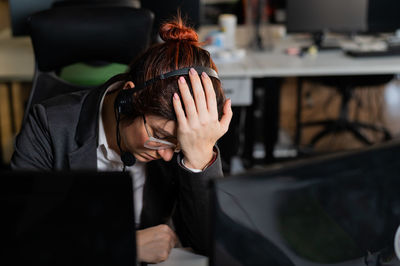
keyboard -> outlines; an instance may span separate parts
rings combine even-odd
[[[349,50],[345,51],[345,54],[350,56],[359,58],[366,57],[375,57],[394,56],[400,56],[400,45],[395,45],[397,46],[389,47],[384,50]]]

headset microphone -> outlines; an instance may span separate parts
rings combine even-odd
[[[136,161],[136,159],[132,153],[124,151],[125,152],[121,152],[121,161],[123,162],[124,166],[129,166],[127,167],[134,165]]]

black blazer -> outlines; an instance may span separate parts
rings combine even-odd
[[[95,89],[70,93],[52,98],[34,106],[28,118],[16,140],[15,149],[11,163],[12,169],[29,170],[97,170],[98,125],[99,109],[101,99],[106,90],[116,79],[111,79],[103,85]],[[169,163],[162,160],[152,161],[147,164],[147,173],[143,196],[143,207],[140,228],[145,228],[165,223],[172,216],[176,231],[183,245],[192,247],[196,251],[204,254],[206,252],[208,231],[207,227],[209,202],[208,189],[208,179],[223,176],[220,157],[202,173],[193,173],[180,165],[180,155],[176,155]]]

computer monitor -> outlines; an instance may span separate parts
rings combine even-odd
[[[201,3],[201,21],[200,21],[202,25],[216,25],[219,23],[218,18],[219,20],[219,15],[224,14],[233,14],[237,16],[237,24],[244,24],[245,20],[245,10],[246,10],[244,1],[240,0],[217,0],[219,1],[211,0],[202,0]]]
[[[314,33],[314,41],[316,45],[320,46],[323,38],[323,33],[328,31],[333,32],[351,33],[364,32],[367,30],[367,20],[368,0],[287,0],[286,7],[287,16],[286,21],[287,30],[289,33],[298,32]]]
[[[266,266],[313,265],[400,265],[394,251],[394,235],[400,223],[400,162],[400,142],[395,142],[386,145],[350,153],[294,163],[275,169],[268,169],[212,181],[213,205],[211,224],[211,252],[210,265],[229,266],[262,265]]]
[[[399,15],[400,5],[400,1],[396,0],[369,0],[368,19],[368,31],[373,33],[380,32],[393,32],[400,29],[400,22]]]
[[[0,265],[41,265],[45,266],[64,265],[136,265],[135,230],[132,180],[128,173],[113,172],[2,172],[0,182],[0,204],[1,216],[0,243],[2,247],[0,251]]]

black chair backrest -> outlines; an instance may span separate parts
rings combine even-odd
[[[37,103],[43,100],[63,93],[92,88],[68,83],[57,76],[57,71],[66,66],[80,62],[95,62],[128,64],[149,45],[154,16],[149,10],[118,6],[65,6],[42,11],[33,15],[29,19],[30,32],[35,56],[35,73],[31,92],[26,109],[24,122],[33,104]]]
[[[149,29],[152,25],[152,14],[148,10],[125,7],[64,7],[51,9],[37,13],[29,18],[31,37],[38,69],[42,71],[51,71],[73,63],[85,61],[97,61],[114,62],[127,64],[149,44]]]
[[[137,8],[141,5],[140,4],[139,0],[55,0],[55,2],[53,2],[52,7],[73,6],[124,6]]]

